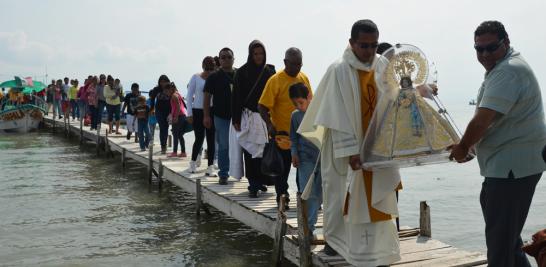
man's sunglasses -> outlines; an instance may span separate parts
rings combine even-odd
[[[224,56],[226,55],[222,56],[221,55],[220,59],[224,60],[228,59],[226,60],[233,59],[233,57],[231,56]]]
[[[490,44],[485,46],[479,46],[475,44],[474,47],[477,53],[482,53],[485,51],[492,53],[494,52],[503,44],[504,40],[505,39],[501,39],[498,43],[494,44]]]
[[[378,43],[358,43],[358,46],[362,49],[374,48],[374,49],[378,47]]]

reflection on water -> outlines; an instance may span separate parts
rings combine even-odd
[[[125,172],[121,171],[119,157],[113,159],[97,158],[93,153],[93,147],[80,148],[76,140],[70,141],[47,132],[41,132],[24,135],[12,135],[0,134],[0,215],[0,265],[20,265],[139,266],[270,266],[272,240],[254,231],[217,211],[213,210],[211,215],[204,215],[199,219],[195,217],[194,197],[166,182],[162,193],[157,192],[157,185],[150,190],[145,177],[145,167],[129,162]]]

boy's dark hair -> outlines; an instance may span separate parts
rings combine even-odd
[[[505,39],[508,35],[503,24],[501,22],[492,20],[493,21],[485,21],[480,24],[477,28],[474,33],[474,37],[480,36],[484,34],[490,33],[491,34],[496,34],[499,40]]]
[[[139,84],[138,83],[134,83],[131,85],[131,89],[135,89],[134,88],[138,89],[139,88]]]
[[[289,95],[290,99],[299,98],[303,98],[307,99],[307,98],[309,94],[309,89],[302,83],[298,83],[291,85],[289,88]]]
[[[358,39],[358,36],[360,32],[365,33],[379,33],[377,26],[373,21],[368,19],[363,19],[365,20],[359,20],[354,23],[351,30],[351,39],[354,40]]]
[[[377,49],[376,53],[381,55],[382,54],[387,50],[393,47],[392,46],[391,44],[386,42],[381,42],[383,43],[379,43]]]

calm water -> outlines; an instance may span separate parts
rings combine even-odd
[[[270,266],[272,240],[254,231],[219,212],[197,219],[194,212],[194,197],[167,183],[161,195],[155,186],[150,190],[144,175],[145,169],[134,163],[129,165],[125,173],[120,171],[119,156],[114,159],[97,158],[94,154],[94,146],[80,148],[76,140],[69,141],[62,136],[44,131],[23,136],[0,134],[0,265],[91,266]],[[402,169],[404,190],[400,194],[400,225],[418,227],[419,201],[426,200],[431,207],[433,238],[466,250],[485,252],[484,225],[479,204],[479,195],[482,179],[476,161],[465,164],[450,163]],[[525,241],[535,232],[546,227],[546,182],[543,178],[538,184],[533,202],[522,236]],[[472,114],[472,107],[461,106],[452,112],[459,127],[463,130]],[[186,145],[189,153],[193,140],[193,133],[186,134]],[[290,192],[296,189],[293,175],[290,179]]]
[[[197,219],[194,212],[194,198],[168,183],[160,195],[155,185],[151,192],[144,176],[145,170],[134,163],[129,165],[125,174],[120,171],[119,156],[114,160],[95,157],[93,147],[80,149],[76,140],[70,141],[47,132],[25,135],[12,135],[0,134],[0,266],[171,266],[270,266],[272,240],[254,231],[217,211]]]

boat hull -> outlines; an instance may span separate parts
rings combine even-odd
[[[15,109],[3,112],[0,116],[0,130],[7,132],[26,133],[37,129],[43,117],[43,111],[38,108],[27,108],[25,109]]]

